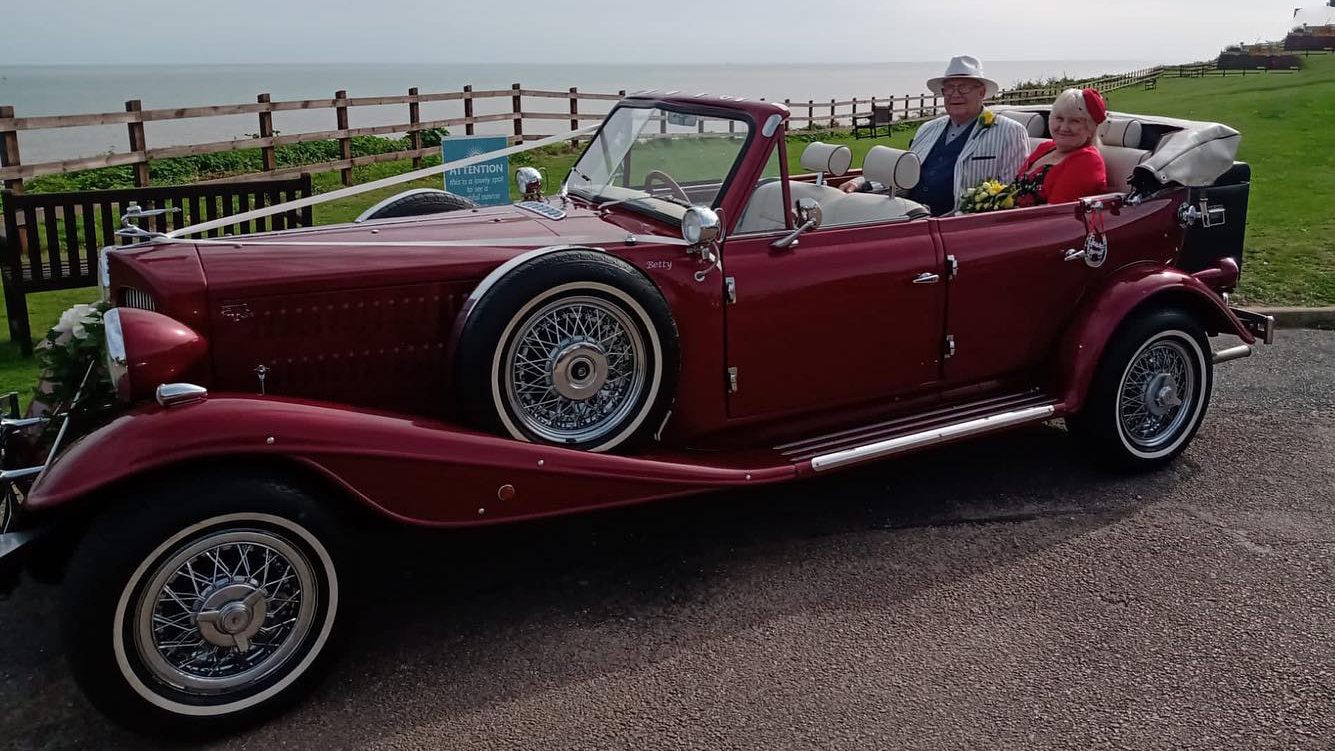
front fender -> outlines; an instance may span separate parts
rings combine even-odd
[[[668,455],[646,458],[597,454],[534,444],[472,432],[442,422],[348,408],[335,404],[229,393],[166,409],[152,403],[126,413],[71,445],[35,482],[24,503],[33,513],[74,504],[108,488],[132,493],[126,482],[149,472],[195,461],[257,457],[298,462],[324,475],[373,510],[398,521],[429,526],[468,526],[569,512],[593,507],[638,502],[724,487],[790,479],[797,474],[792,464],[746,468],[710,465]]]
[[[1235,334],[1249,345],[1256,340],[1219,296],[1198,278],[1178,269],[1141,263],[1118,271],[1090,295],[1063,335],[1057,362],[1057,390],[1063,401],[1063,412],[1076,412],[1082,407],[1099,362],[1110,339],[1127,317],[1147,306],[1157,305],[1182,307],[1198,316],[1203,327],[1211,333]]]

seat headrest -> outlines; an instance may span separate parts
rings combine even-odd
[[[1043,138],[1046,133],[1046,119],[1042,113],[1013,111],[997,113],[1002,116],[1020,123],[1026,130],[1029,136],[1033,138]]]
[[[864,159],[863,166],[863,176],[867,179],[887,185],[893,190],[910,190],[916,186],[920,179],[921,163],[917,154],[910,152],[879,145],[871,148]]]
[[[836,177],[846,174],[852,164],[852,155],[850,150],[847,146],[827,144],[820,142],[812,142],[804,149],[800,158],[800,164],[804,169],[828,174]]]
[[[1099,134],[1104,145],[1137,149],[1141,147],[1142,129],[1141,122],[1133,119],[1111,118],[1099,127]]]

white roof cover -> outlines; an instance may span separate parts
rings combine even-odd
[[[1109,112],[1109,117],[1139,120],[1143,124],[1156,124],[1177,129],[1163,136],[1150,156],[1134,170],[1138,173],[1147,172],[1162,184],[1175,183],[1191,187],[1209,186],[1233,166],[1241,140],[1241,134],[1227,125],[1129,113]],[[998,111],[1048,112],[1051,106],[1023,106],[1019,107],[998,107]]]

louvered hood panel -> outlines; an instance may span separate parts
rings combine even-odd
[[[222,302],[213,326],[212,347],[217,388],[221,390],[301,397],[415,414],[442,415],[450,405],[445,351],[455,317],[475,282],[431,283],[231,300]]]

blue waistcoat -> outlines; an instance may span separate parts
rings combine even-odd
[[[955,166],[976,125],[975,120],[965,131],[950,142],[946,142],[949,127],[944,128],[937,142],[922,165],[919,184],[907,195],[910,199],[926,205],[934,216],[940,216],[954,211],[956,207],[955,184]]]

